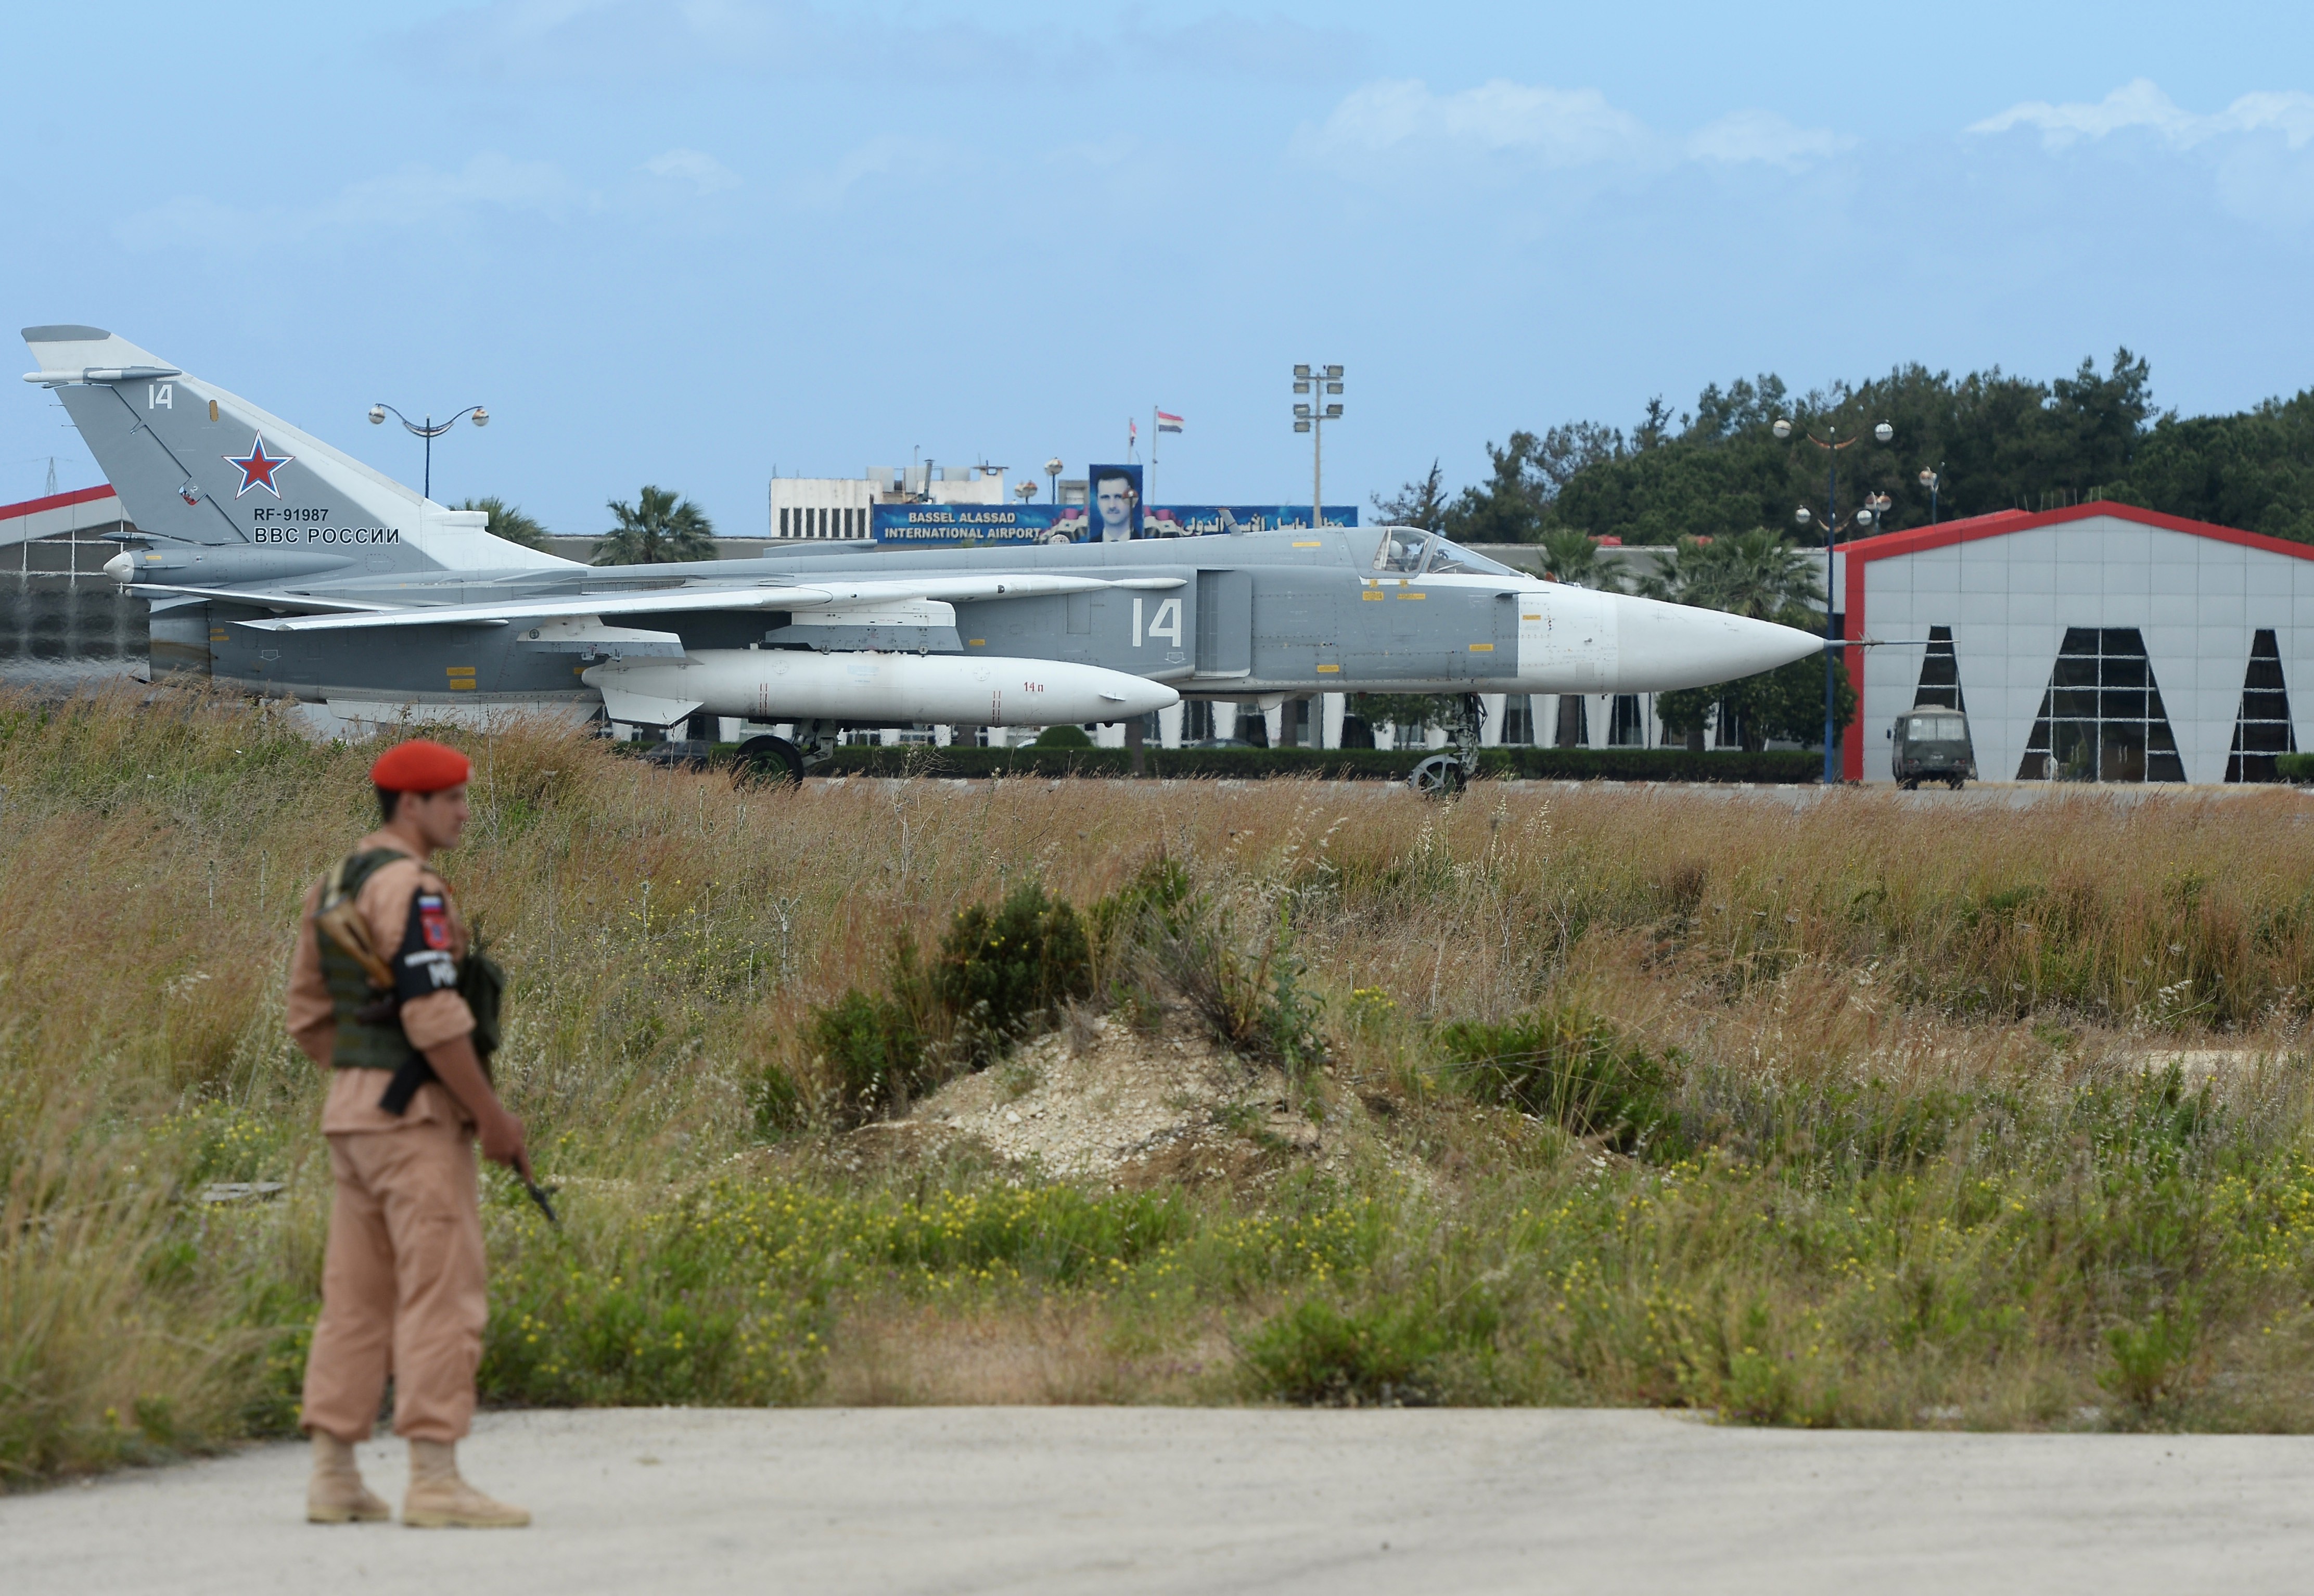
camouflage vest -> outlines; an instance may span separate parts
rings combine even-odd
[[[402,1027],[397,997],[390,986],[382,991],[374,985],[362,963],[330,935],[316,929],[322,973],[333,1001],[336,1028],[331,1066],[336,1069],[367,1069],[394,1071],[419,1056]],[[379,867],[409,856],[392,850],[380,849],[349,857],[325,885],[322,906],[326,909],[340,899],[352,899]],[[398,948],[398,929],[396,945],[375,950],[389,964]]]

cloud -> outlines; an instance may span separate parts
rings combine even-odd
[[[1363,85],[1342,99],[1322,125],[1296,136],[1296,153],[1342,165],[1392,155],[1509,156],[1550,168],[1619,167],[1663,170],[1685,160],[1725,165],[1756,163],[1792,169],[1839,154],[1856,141],[1826,129],[1805,129],[1763,110],[1743,110],[1721,118],[1682,140],[1659,133],[1591,89],[1569,90],[1498,80],[1442,95],[1419,80],[1384,80]]]
[[[2038,128],[2045,148],[2062,149],[2082,140],[2100,140],[2118,133],[2142,129],[2173,148],[2189,148],[2230,136],[2279,134],[2288,147],[2295,150],[2314,140],[2314,96],[2300,92],[2261,92],[2242,95],[2222,111],[2202,116],[2183,110],[2151,80],[2140,78],[2114,90],[2102,101],[2054,103],[2043,101],[2023,102],[1968,127],[1967,133],[1992,137],[2020,128]]]
[[[1012,85],[1038,75],[1066,81],[1098,75],[1147,73],[1294,81],[1338,79],[1355,70],[1366,50],[1362,37],[1337,28],[1312,27],[1289,20],[1210,16],[1171,26],[1150,27],[1136,14],[1093,32],[1073,28],[1004,29],[956,17],[879,16],[867,7],[810,4],[810,0],[495,0],[420,23],[401,38],[400,52],[411,70],[511,79],[619,82],[724,74],[795,80],[980,80]]]
[[[913,184],[945,172],[957,164],[957,151],[943,143],[894,134],[879,135],[847,153],[830,169],[801,178],[792,187],[796,198],[807,204],[830,207],[843,203],[855,188],[881,180],[900,180]]]
[[[1614,108],[1595,90],[1568,91],[1498,80],[1442,96],[1418,80],[1385,80],[1365,84],[1343,98],[1323,124],[1301,141],[1305,153],[1338,158],[1426,146],[1521,154],[1551,166],[1571,166],[1644,156],[1655,143],[1654,137],[1639,120]]]
[[[1824,129],[1803,129],[1768,111],[1741,110],[1721,118],[1691,135],[1685,142],[1685,153],[1693,159],[1731,164],[1754,162],[1792,169],[1837,154],[1856,144],[1854,138]]]
[[[482,152],[455,171],[440,171],[417,163],[350,184],[316,205],[300,207],[237,207],[199,196],[181,196],[123,222],[115,236],[132,248],[163,248],[188,244],[223,248],[246,247],[254,233],[306,238],[338,233],[378,233],[455,225],[483,211],[517,211],[556,216],[595,207],[598,201],[552,163],[516,160],[498,152]]]
[[[691,184],[698,195],[704,196],[739,187],[742,180],[711,156],[695,150],[676,147],[643,163],[643,169],[659,179]]]
[[[1127,65],[1155,67],[1188,75],[1250,77],[1276,81],[1338,81],[1358,69],[1368,53],[1365,38],[1344,29],[1313,27],[1278,16],[1259,20],[1215,14],[1165,29],[1145,29],[1135,17],[1124,22],[1117,49]]]
[[[495,151],[478,154],[455,172],[441,172],[416,163],[349,185],[309,217],[313,225],[402,227],[437,223],[481,207],[560,214],[587,202],[581,189],[551,163],[514,160]]]

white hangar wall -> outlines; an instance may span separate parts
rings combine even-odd
[[[2274,630],[2298,748],[2314,747],[2314,551],[2111,506],[2045,516],[2012,515],[1899,533],[1850,545],[1842,554],[1862,578],[1859,595],[1847,569],[1836,573],[1850,610],[1846,635],[1890,639],[1926,639],[1932,627],[1948,627],[1982,780],[2017,780],[2069,628],[2136,630],[2189,782],[2224,780],[2256,632]],[[1889,782],[1888,736],[1894,716],[1914,706],[1925,648],[1893,646],[1864,649],[1859,771],[1851,753],[1849,776]],[[1911,545],[1864,559],[1873,545]]]

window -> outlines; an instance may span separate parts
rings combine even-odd
[[[1647,717],[1639,694],[1618,694],[1612,700],[1609,744],[1615,746],[1645,746],[1647,739]]]
[[[1930,626],[1913,707],[1939,707],[1965,710],[1957,675],[1956,659],[1950,626]]]
[[[786,507],[782,507],[779,512],[779,522],[778,535],[783,539],[790,535],[790,510]]]
[[[2224,780],[2228,782],[2270,782],[2279,780],[2274,759],[2279,754],[2296,752],[2289,701],[2274,630],[2263,628],[2254,633],[2242,695]]]
[[[1909,742],[1962,741],[1966,738],[1965,721],[1958,715],[1916,714],[1909,717],[1903,735]]]
[[[2066,632],[2016,779],[2119,781],[2184,781],[2186,774],[2138,629],[2070,628]]]

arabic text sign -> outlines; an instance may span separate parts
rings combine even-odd
[[[1081,542],[1091,541],[1092,524],[1083,506],[901,504],[872,507],[870,533],[877,543],[932,547],[967,543]],[[1206,535],[1241,532],[1306,529],[1310,519],[1308,507],[1272,506],[1172,506],[1152,507],[1144,514],[1141,538]],[[1329,526],[1356,526],[1359,516],[1356,506],[1326,506],[1323,518]]]

